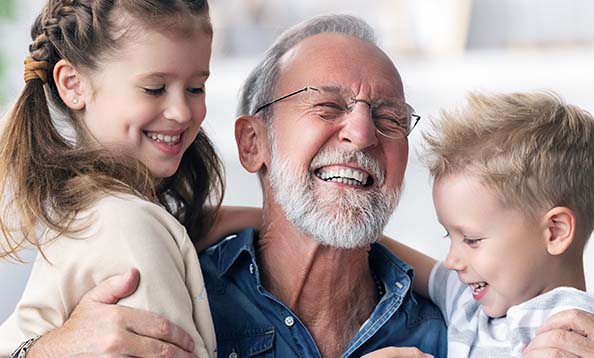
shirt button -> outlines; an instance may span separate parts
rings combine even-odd
[[[228,358],[238,358],[238,354],[235,352],[233,352],[229,354]]]
[[[285,322],[286,326],[291,327],[293,326],[295,322],[294,323],[294,318],[290,316],[287,316],[284,321],[284,324]]]
[[[403,288],[403,284],[400,282],[396,282],[395,284],[398,289],[402,289]]]
[[[252,264],[249,265],[249,270],[250,274],[254,274],[255,268],[254,270],[254,265]],[[234,356],[233,358],[235,358]]]

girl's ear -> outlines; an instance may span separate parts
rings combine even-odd
[[[71,64],[63,59],[58,61],[54,67],[53,74],[58,91],[64,103],[71,109],[75,111],[82,110],[85,106],[86,90],[87,86],[85,86],[84,81],[79,71]]]
[[[245,169],[252,173],[259,172],[267,167],[270,156],[268,142],[267,128],[265,122],[261,118],[253,116],[240,116],[235,123],[235,137],[238,149],[239,159]]]
[[[563,254],[570,246],[573,242],[576,229],[576,215],[572,210],[566,207],[555,207],[548,211],[544,217],[546,234],[545,232],[546,245],[548,253],[555,256]]]

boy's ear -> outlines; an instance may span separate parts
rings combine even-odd
[[[267,167],[269,158],[268,133],[267,126],[263,119],[253,116],[240,116],[235,123],[235,137],[238,149],[239,159],[244,168],[250,172],[255,173]]]
[[[566,207],[555,207],[546,213],[544,217],[546,234],[546,245],[548,253],[555,256],[560,255],[567,251],[567,250],[573,242],[576,230],[576,215],[572,210]]]
[[[80,72],[71,64],[67,61],[61,58],[54,67],[53,75],[59,94],[65,104],[71,109],[76,111],[81,110],[85,107],[86,87]]]

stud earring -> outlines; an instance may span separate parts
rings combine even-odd
[[[73,103],[76,104],[80,103],[79,102],[79,100],[75,98],[74,100],[73,98]]]

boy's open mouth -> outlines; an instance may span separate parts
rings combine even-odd
[[[475,283],[469,285],[473,288],[473,295],[477,296],[478,295],[479,295],[482,290],[489,285],[485,282],[479,282]]]

